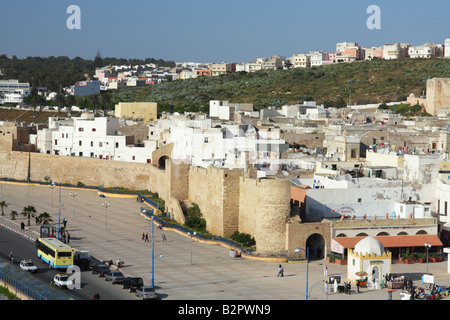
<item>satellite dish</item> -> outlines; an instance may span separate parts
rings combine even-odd
[[[350,174],[346,174],[345,177],[346,180],[348,181],[352,181],[352,176]]]
[[[282,171],[281,172],[283,176],[287,176],[290,174],[286,171],[284,170]]]
[[[409,198],[408,194],[404,193],[402,194],[402,198],[404,201],[408,201],[409,199]]]

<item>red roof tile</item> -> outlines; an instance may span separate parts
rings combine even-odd
[[[378,236],[374,238],[381,242],[381,243],[385,248],[402,247],[422,247],[425,243],[429,243],[433,246],[443,246],[443,244],[440,240],[436,235],[399,235],[397,236]],[[345,248],[354,248],[357,243],[366,237],[339,237],[332,239]]]

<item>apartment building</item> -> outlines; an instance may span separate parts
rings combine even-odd
[[[310,55],[306,54],[304,54],[294,53],[292,57],[290,58],[289,59],[293,66],[293,68],[303,68],[310,67],[311,65],[311,59]]]
[[[383,59],[383,48],[381,47],[372,47],[370,48],[366,48],[364,49],[365,53],[365,55],[364,59],[367,60],[372,60],[373,58],[382,59]]]
[[[396,59],[401,59],[409,57],[409,44],[395,43],[391,44],[385,44],[383,47],[383,59],[387,60]]]
[[[210,67],[211,73],[212,71],[212,76],[218,76],[222,74],[233,73],[231,72],[236,72],[236,64],[234,63],[220,63],[218,64],[211,64]]]
[[[328,60],[328,55],[326,52],[320,51],[313,51],[308,54],[310,57],[310,65],[313,66],[321,66],[323,63],[323,61]]]
[[[9,103],[19,104],[23,102],[23,98],[31,94],[31,88],[29,83],[21,83],[17,80],[0,80],[0,104]]]

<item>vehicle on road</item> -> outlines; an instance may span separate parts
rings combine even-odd
[[[143,300],[152,299],[157,299],[157,294],[155,290],[150,286],[143,286],[137,289],[136,288],[135,295],[138,297],[142,298]]]
[[[74,254],[74,264],[78,266],[81,269],[79,270],[85,271],[89,270],[91,262],[91,257],[89,251],[75,251]]]
[[[73,265],[73,250],[71,247],[55,238],[38,238],[36,241],[37,256],[44,262],[48,264],[50,268],[61,268],[66,269]]]
[[[22,260],[20,263],[20,269],[33,273],[36,273],[38,269],[36,265],[34,264],[32,260]]]
[[[135,292],[137,288],[142,287],[144,284],[143,279],[140,277],[127,277],[122,283],[122,288],[124,289],[128,289],[130,293],[133,292]]]
[[[106,273],[110,272],[111,271],[109,267],[107,265],[103,264],[99,264],[92,267],[92,274],[98,274],[100,278],[101,277],[104,277]]]
[[[62,274],[58,273],[54,278],[53,281],[54,285],[55,285],[61,288],[69,288],[69,286],[73,285],[73,281],[70,279],[68,274]]]
[[[112,284],[119,283],[123,283],[123,282],[126,278],[121,271],[111,271],[105,274],[105,281],[111,281]]]

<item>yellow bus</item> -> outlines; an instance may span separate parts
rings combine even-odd
[[[44,262],[48,264],[50,268],[67,268],[73,265],[73,249],[67,245],[55,238],[38,238],[36,241],[37,256]]]

